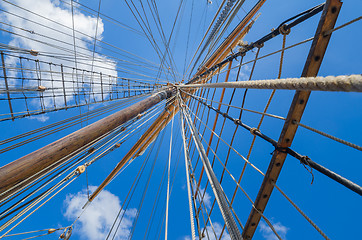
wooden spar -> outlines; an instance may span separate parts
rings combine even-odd
[[[166,114],[161,114],[146,131],[133,146],[116,166],[106,178],[98,187],[92,194],[89,198],[90,203],[104,188],[111,181],[127,162],[133,158],[138,156],[145,151],[148,146],[153,142],[159,133],[168,123],[174,115],[172,114],[164,115]],[[173,105],[170,110],[174,111]]]
[[[331,35],[323,36],[326,32],[334,28],[342,3],[338,0],[327,0],[320,19],[319,23],[306,63],[302,73],[302,77],[313,77],[317,76],[323,58]],[[250,239],[252,238],[259,223],[261,216],[258,212],[263,213],[265,209],[274,187],[274,184],[277,180],[286,157],[286,153],[275,151],[273,155],[254,204],[255,208],[252,209],[244,228],[243,235],[242,233],[243,239]],[[286,120],[279,139],[278,144],[281,147],[290,147],[298,126],[292,122],[294,121],[299,122],[306,106],[311,91],[296,91]]]
[[[149,97],[98,121],[64,137],[46,146],[10,163],[0,168],[0,200],[14,192],[22,186],[30,182],[34,179],[43,175],[50,171],[52,169],[46,169],[50,166],[57,166],[65,161],[66,161],[65,157],[73,152],[98,138],[140,114],[158,103],[164,99],[169,98],[172,94],[172,90],[163,90]]]
[[[167,110],[163,111],[160,115],[155,121],[134,145],[118,164],[101,184],[93,193],[90,197],[88,201],[92,201],[97,196],[119,171],[133,156],[137,156],[147,149],[147,148],[154,140],[157,136],[160,131],[166,126],[175,114],[179,111],[178,107],[171,104],[167,108]],[[222,61],[229,53],[231,48],[232,49],[238,44],[239,40],[243,38],[251,28],[251,24],[247,26],[247,24],[252,18],[264,3],[267,0],[260,0],[256,5],[243,20],[233,31],[217,50],[209,59],[205,65],[199,71],[196,75],[197,76],[205,72],[208,67]],[[203,82],[207,81],[212,75],[211,73],[207,78],[202,81]],[[194,93],[197,89],[190,89],[190,94]],[[185,97],[185,101],[187,101],[189,97],[187,94]]]
[[[220,46],[206,62],[202,68],[196,73],[196,76],[201,75],[206,69],[211,67],[224,60],[232,49],[236,47],[240,40],[247,34],[250,29],[252,25],[252,23],[247,26],[246,25],[254,16],[257,12],[262,6],[265,2],[267,0],[259,0],[259,1],[250,11],[238,25],[233,31],[225,40]]]

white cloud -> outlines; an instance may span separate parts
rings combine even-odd
[[[267,240],[278,240],[274,233],[271,229],[266,223],[262,222],[260,222],[259,226],[259,230],[262,234],[263,237]],[[278,223],[273,224],[273,228],[274,227],[276,231],[282,239],[286,239],[286,235],[289,229],[290,228],[288,228],[280,223],[281,222],[276,222]]]
[[[210,224],[207,228],[209,235],[209,239],[212,240],[216,240],[215,237],[215,235],[216,233],[217,239],[218,239],[220,235],[222,231],[223,226],[219,223],[218,222],[214,222],[213,225],[215,231],[215,234],[214,234],[213,230]],[[231,239],[229,234],[228,234],[225,230],[221,239],[222,240],[229,240]]]
[[[101,239],[105,239],[117,215],[118,211],[121,207],[121,203],[118,197],[107,190],[103,190],[87,208],[75,225],[73,232],[80,235],[82,239],[96,240]],[[87,196],[86,189],[76,194],[68,194],[64,202],[66,209],[64,215],[68,220],[74,221],[82,212],[82,208],[87,201]],[[122,240],[127,239],[131,229],[133,220],[135,218],[137,211],[136,209],[130,209],[126,211],[116,235],[116,239]],[[89,190],[93,191],[97,188],[91,185]],[[123,210],[120,215],[122,217]],[[111,236],[113,236],[114,229]],[[119,222],[118,219],[116,226]]]
[[[201,199],[202,196],[204,196],[203,198],[203,202],[208,209],[212,208],[211,207],[211,197],[209,193],[206,191],[205,193],[205,188],[199,188],[198,191],[198,196],[197,198],[198,200]],[[194,184],[194,190],[198,189],[197,188],[197,185],[194,181],[193,186]]]
[[[200,192],[203,193],[205,192],[204,196],[203,201],[204,202],[206,207],[210,209],[211,207],[211,197],[209,193],[204,191],[206,190],[204,189],[200,189]]]
[[[106,76],[117,76],[116,67],[116,63],[109,59],[96,53],[95,56],[94,66],[92,69],[92,62],[93,38],[95,35],[97,22],[97,18],[85,15],[74,8],[74,21],[75,29],[85,35],[75,32],[76,37],[81,39],[76,39],[77,64],[74,63],[74,56],[72,22],[72,12],[69,5],[50,0],[34,0],[30,1],[18,0],[12,0],[13,5],[4,2],[0,2],[1,7],[14,15],[3,12],[0,15],[0,20],[8,24],[7,30],[19,35],[10,35],[11,39],[9,45],[29,50],[35,50],[39,52],[37,58],[27,54],[27,57],[66,66],[64,69],[65,85],[68,105],[74,104],[76,99],[74,95],[74,89],[78,87],[92,90],[95,94],[94,99],[98,101],[102,99],[99,73],[95,75],[91,81],[92,74],[82,70],[100,72]],[[41,64],[37,65],[34,61],[27,61],[23,60],[23,67],[31,69],[39,69],[35,72],[25,72],[25,77],[34,79],[36,81],[25,81],[25,87],[37,87],[39,83],[36,79],[40,78],[45,79],[53,79],[55,82],[47,81],[42,81],[41,85],[47,88],[57,88],[54,95],[63,95],[63,87],[61,74],[54,73],[50,75],[49,71],[60,72],[61,70],[60,66],[54,66],[50,69],[49,64]],[[49,108],[55,106],[64,106],[64,96],[58,96],[56,97],[44,97],[44,107]],[[103,77],[102,80],[104,93],[111,89],[106,84],[112,81],[115,82],[115,78]],[[97,39],[101,39],[104,31],[104,23],[99,18],[97,34]],[[19,58],[7,57],[6,63],[13,66],[19,67]],[[67,57],[67,59],[58,59],[48,56],[49,55],[61,55]],[[19,80],[13,80],[9,79],[9,85],[19,85]],[[45,96],[52,96],[54,92],[46,90],[43,94]],[[8,75],[20,77],[19,73],[9,71]],[[39,107],[39,101],[30,101],[31,105]],[[75,66],[83,71],[74,71]],[[81,83],[72,83],[76,80]],[[79,99],[83,104],[85,100]],[[29,11],[22,10],[21,8],[29,10]],[[45,16],[42,18],[36,15]],[[14,5],[20,6],[20,9]],[[49,21],[44,18],[53,20]],[[51,37],[46,38],[42,36]]]
[[[49,118],[50,117],[43,115],[39,115],[41,116],[30,116],[29,119],[33,119],[37,120],[41,122],[46,122]]]

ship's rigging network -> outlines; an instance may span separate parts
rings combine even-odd
[[[358,221],[351,223],[352,216],[361,214],[360,199],[362,191],[358,160],[362,151],[359,125],[362,85],[358,43],[362,16],[355,16],[342,9],[358,9],[359,3],[342,3],[338,0],[330,0],[315,6],[304,3],[238,0],[208,1],[181,0],[172,2],[148,0],[144,1],[127,0],[121,2],[59,0],[15,1],[2,0],[0,4],[1,58],[0,89],[0,118],[4,131],[0,144],[1,167],[0,172],[0,239],[29,239],[56,235],[60,239],[79,238],[92,239],[177,239],[280,239],[301,237],[332,239],[338,236],[356,237],[359,231],[349,230],[358,225]],[[96,202],[116,193],[121,202],[111,211],[112,218],[97,222],[106,226],[85,230],[84,217],[99,219],[90,213],[97,206],[102,208],[100,215],[108,213]],[[339,58],[345,61],[339,69],[323,66],[324,62],[333,65]],[[78,199],[77,211],[70,213],[68,208],[74,199]],[[340,50],[346,44],[354,44],[354,52]],[[95,229],[101,235],[87,235]],[[343,212],[350,205],[353,209]]]

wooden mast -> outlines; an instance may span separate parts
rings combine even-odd
[[[4,199],[7,196],[26,184],[43,175],[50,171],[54,167],[59,165],[66,161],[65,157],[80,148],[93,141],[126,122],[134,118],[139,114],[145,111],[163,100],[172,96],[172,90],[163,90],[149,97],[115,113],[64,137],[44,147],[29,154],[6,165],[0,168],[0,200]]]

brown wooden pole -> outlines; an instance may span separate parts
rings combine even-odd
[[[50,169],[45,169],[53,164],[60,164],[65,161],[64,157],[68,155],[119,126],[135,117],[158,103],[164,99],[169,98],[172,94],[172,90],[163,90],[131,106],[121,110],[92,124],[66,136],[46,146],[10,163],[0,168],[0,201],[20,187],[30,182],[34,179],[50,171]],[[15,188],[11,188],[16,185],[19,185]],[[39,174],[40,170],[43,173]]]
[[[155,139],[158,135],[161,130],[167,125],[169,121],[173,118],[174,114],[170,114],[166,115],[161,114],[151,126],[139,139],[127,153],[111,172],[92,194],[88,199],[91,203],[98,195],[110,182],[117,174],[131,159],[139,156]],[[175,107],[171,105],[170,110],[175,112]]]
[[[337,19],[342,4],[340,0],[327,0],[310,50],[309,54],[302,73],[302,77],[313,77],[317,76],[320,67],[331,35],[325,36],[325,33],[334,28],[335,23]],[[268,168],[254,204],[255,208],[252,209],[244,228],[242,235],[245,240],[252,238],[260,221],[261,216],[259,212],[263,213],[265,209],[281,170],[287,155],[287,154],[283,152],[275,151],[272,157]],[[278,146],[283,147],[290,147],[298,127],[293,121],[300,121],[307,103],[311,91],[296,91],[286,120],[278,142]]]
[[[252,23],[247,26],[248,23],[260,9],[266,1],[267,0],[259,0],[255,5],[244,18],[227,37],[220,46],[212,55],[200,69],[196,74],[195,76],[198,76],[202,74],[206,69],[211,67],[215,65],[225,59],[232,49],[236,47],[240,39],[242,39],[249,31],[253,24],[254,23]]]

